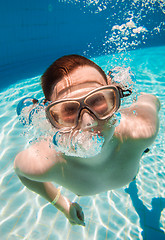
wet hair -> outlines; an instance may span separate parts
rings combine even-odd
[[[42,76],[41,79],[41,84],[43,92],[45,96],[46,100],[50,100],[51,97],[55,86],[62,78],[66,76],[74,70],[82,66],[90,66],[94,68],[102,75],[106,82],[107,84],[107,79],[106,75],[102,69],[96,64],[92,61],[82,56],[78,55],[67,55],[58,59],[50,66],[49,67]]]

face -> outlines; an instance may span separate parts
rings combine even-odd
[[[51,97],[51,101],[55,101],[63,99],[68,98],[72,99],[82,97],[87,94],[91,91],[97,88],[107,85],[106,81],[103,77],[95,68],[88,66],[84,66],[78,68],[60,80],[55,87]],[[88,109],[83,109],[81,112],[78,125],[76,129],[77,130],[86,130],[90,131],[90,130],[98,132],[102,132],[103,129],[106,121],[101,121],[95,118],[96,117],[87,110]],[[67,122],[72,121],[72,117],[74,117],[73,113],[72,116],[66,115],[63,116],[63,120],[66,116]],[[101,111],[105,109],[96,109],[101,112]],[[103,103],[102,108],[106,107]]]
[[[91,157],[97,155],[101,150],[104,142],[112,137],[114,132],[114,128],[110,126],[107,121],[100,121],[91,113],[87,109],[83,109],[80,114],[79,121],[77,127],[73,130],[71,134],[67,133],[60,135],[59,131],[54,136],[54,145],[56,148],[56,150],[64,153],[70,156],[75,156],[83,158]],[[90,92],[95,89],[107,85],[106,81],[102,76],[95,68],[87,66],[78,68],[62,79],[58,83],[55,87],[51,99],[52,102],[63,99],[71,99],[82,97]],[[72,118],[74,118],[74,114],[71,114],[71,116],[67,115],[63,115],[63,120],[66,116],[67,122],[71,121],[72,123]],[[101,104],[103,109],[97,109],[98,112],[104,111],[106,107],[105,104]]]

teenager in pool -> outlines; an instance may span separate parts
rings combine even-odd
[[[68,189],[77,195],[84,196],[93,195],[113,189],[120,188],[131,182],[136,177],[139,167],[139,161],[145,149],[152,144],[157,135],[159,127],[158,113],[160,108],[160,103],[158,98],[150,94],[143,93],[138,97],[137,101],[127,108],[120,110],[121,116],[120,124],[116,127],[115,122],[115,112],[120,108],[120,99],[132,93],[129,89],[126,91],[112,81],[111,77],[106,75],[102,69],[93,62],[81,56],[75,55],[68,55],[57,60],[46,70],[41,79],[42,88],[46,99],[50,102],[46,108],[46,115],[51,124],[57,131],[51,140],[55,147],[50,147],[50,139],[36,143],[16,156],[14,163],[15,171],[22,182],[26,187],[40,195],[65,214],[71,224],[76,224],[85,226],[84,215],[81,207],[77,203],[73,203],[61,194],[59,190],[50,182],[54,182]],[[85,145],[90,145],[86,149]]]

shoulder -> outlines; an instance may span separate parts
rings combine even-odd
[[[141,143],[146,147],[150,145],[155,139],[157,135],[159,128],[159,121],[158,114],[160,107],[160,103],[158,99],[154,96],[150,94],[142,94],[138,99],[136,103],[133,104],[129,107],[121,110],[121,120],[120,124],[115,130],[115,135],[121,138],[123,141],[129,139]]]
[[[40,142],[35,144],[31,146],[27,149],[17,154],[17,155],[14,161],[14,168],[17,174],[21,176],[28,177],[30,177],[42,175],[44,174],[57,163],[58,159],[57,154],[54,149],[50,148],[49,146],[49,142],[47,141],[42,141]]]

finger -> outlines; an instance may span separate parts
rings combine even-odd
[[[80,205],[75,202],[74,204],[73,202],[73,207],[74,205],[77,211],[77,215],[80,220],[84,221],[84,214],[81,207],[80,206]]]
[[[84,214],[82,210],[78,211],[80,210],[77,210],[77,215],[80,220],[84,221]]]

